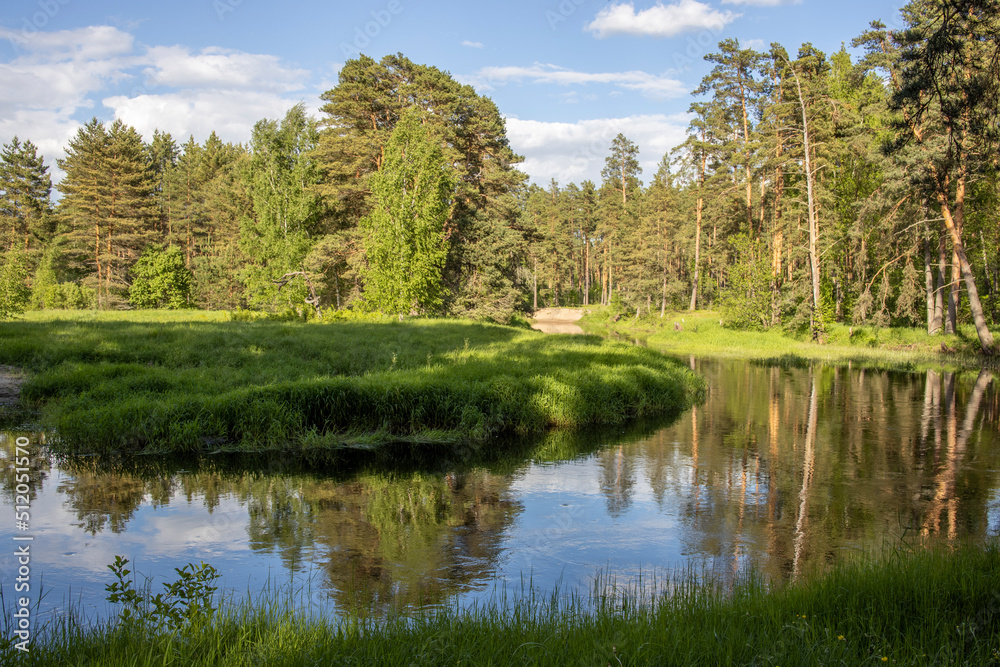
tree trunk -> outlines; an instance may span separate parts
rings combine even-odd
[[[700,243],[702,223],[703,207],[703,198],[699,197],[697,201],[696,210],[696,228],[695,251],[695,263],[691,298],[688,310],[693,311],[696,309],[697,297],[700,275]]]
[[[934,287],[934,283],[929,241],[925,239],[924,246],[925,275],[927,326],[928,335],[934,335],[940,329],[935,327]]]
[[[983,266],[986,291],[990,298],[991,311],[994,322],[996,319],[996,302],[995,285],[991,284],[990,277],[989,264],[987,255],[985,238],[982,230],[980,230],[980,237],[984,263]]]
[[[942,237],[939,243],[938,275],[937,286],[935,293],[934,316],[933,328],[935,332],[940,332],[944,325],[944,292],[946,285],[946,280],[945,276],[947,267],[944,245],[946,240]]]
[[[957,313],[959,305],[960,295],[960,279],[961,277],[957,255],[953,250],[951,269],[951,279],[949,283],[947,318],[945,324],[945,333],[950,334],[956,333],[958,329],[957,320]]]
[[[812,336],[815,341],[821,337],[820,306],[820,270],[818,250],[818,228],[814,195],[814,175],[811,168],[811,149],[806,105],[804,99],[799,78],[793,67],[789,64],[790,69],[795,79],[802,116],[803,128],[804,162],[807,190],[807,198],[809,222],[809,253],[812,287],[812,312],[811,321]]]
[[[533,312],[537,312],[538,308],[537,280],[537,257],[534,261],[533,276]]]
[[[954,214],[940,192],[938,196],[947,229],[951,236],[953,244],[953,251],[958,260],[959,270],[965,282],[971,311],[982,351],[986,354],[992,354],[996,351],[993,337],[988,328],[979,297],[974,274],[968,259],[962,237],[962,201],[964,193],[964,183],[960,183],[957,206]]]

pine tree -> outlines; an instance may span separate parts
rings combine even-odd
[[[692,93],[696,95],[712,94],[713,117],[718,122],[725,125],[726,130],[712,132],[719,144],[718,159],[727,165],[744,196],[741,218],[746,222],[746,233],[756,233],[753,212],[753,184],[755,149],[755,139],[752,124],[761,98],[766,89],[765,83],[757,75],[763,60],[763,55],[751,49],[742,49],[737,39],[726,39],[719,43],[719,52],[705,56],[705,60],[716,63],[712,71],[704,77],[700,86]]]
[[[18,248],[24,252],[29,263],[39,255],[43,246],[50,238],[53,232],[50,196],[52,187],[48,169],[33,143],[29,141],[22,143],[16,135],[9,144],[4,144],[0,150],[0,238],[2,242],[0,249],[11,250]]]
[[[159,213],[154,195],[156,184],[147,149],[137,131],[118,120],[108,130],[95,118],[77,133],[67,149],[67,157],[58,163],[67,175],[57,187],[64,195],[58,208],[66,226],[72,264],[87,285],[95,290],[98,308],[112,307],[125,302],[128,270],[146,246],[157,238]]]
[[[990,169],[997,144],[994,119],[1000,110],[1000,64],[995,36],[1000,30],[1000,2],[974,0],[913,0],[901,10],[907,29],[891,33],[878,21],[854,43],[866,46],[869,67],[883,72],[893,89],[892,106],[897,111],[895,157],[908,165],[909,181],[938,206],[968,295],[970,308],[983,352],[995,353],[994,339],[987,325],[965,239],[966,200],[974,179]]]
[[[119,301],[125,298],[128,286],[128,270],[147,246],[160,238],[161,218],[156,199],[156,173],[147,148],[138,132],[120,121],[115,121],[109,131],[109,144],[105,162],[105,177],[109,180],[110,199],[105,218],[108,228],[105,238],[105,273],[104,288],[106,296]]]
[[[604,212],[604,228],[602,232],[604,273],[602,295],[602,303],[606,305],[610,300],[612,291],[617,287],[616,267],[620,271],[622,267],[622,255],[625,245],[636,240],[634,233],[638,217],[636,197],[641,187],[639,176],[642,170],[638,162],[639,148],[620,132],[612,142],[602,173],[603,184],[601,201]]]

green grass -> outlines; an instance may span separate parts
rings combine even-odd
[[[500,435],[538,433],[550,428],[582,428],[640,417],[677,414],[700,397],[704,382],[678,364],[652,351],[589,337],[548,336],[524,329],[451,320],[314,323],[228,322],[220,314],[140,312],[136,313],[32,314],[30,318],[0,325],[0,364],[20,366],[31,374],[22,388],[22,403],[39,412],[42,426],[56,431],[58,448],[78,453],[191,453],[221,451],[291,451],[310,459],[355,450],[372,450],[390,443],[430,446],[488,442]]]
[[[527,589],[509,599],[501,592],[487,603],[466,610],[452,607],[385,619],[307,617],[297,613],[278,595],[248,603],[224,603],[213,616],[200,615],[174,632],[157,632],[143,625],[111,622],[87,626],[70,617],[44,629],[29,654],[0,656],[6,664],[124,665],[446,665],[820,665],[987,665],[1000,663],[1000,551],[995,544],[946,551],[889,552],[878,558],[860,558],[835,566],[829,573],[805,583],[770,589],[758,576],[743,576],[729,589],[685,573],[655,587],[615,586],[614,581],[597,580],[591,592],[565,600]]]
[[[657,313],[639,318],[623,317],[617,322],[610,321],[608,308],[593,307],[579,324],[589,333],[608,335],[610,331],[625,336],[645,339],[650,347],[674,354],[746,359],[759,362],[795,365],[812,361],[835,363],[853,363],[875,368],[910,370],[943,366],[951,369],[997,366],[999,359],[981,356],[974,328],[964,327],[958,334],[929,336],[922,329],[865,327],[836,324],[828,325],[822,345],[809,340],[807,334],[796,336],[777,329],[766,331],[746,331],[727,328],[721,324],[720,314],[712,311],[678,312],[667,313],[662,320]],[[942,352],[942,343],[949,351]]]

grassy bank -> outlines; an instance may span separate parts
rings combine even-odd
[[[673,354],[747,359],[778,363],[818,361],[833,363],[856,363],[871,367],[894,369],[912,369],[929,367],[974,368],[1000,365],[1000,360],[981,356],[974,328],[964,328],[958,334],[929,336],[923,329],[899,328],[855,327],[839,324],[828,325],[823,344],[812,342],[806,334],[797,336],[775,329],[761,332],[730,329],[723,326],[719,312],[705,311],[668,313],[661,319],[658,313],[638,318],[624,316],[615,322],[608,308],[591,307],[579,324],[588,333],[604,335],[615,333],[623,336],[643,339],[652,347]]]
[[[630,418],[677,413],[696,400],[704,384],[684,368],[654,352],[590,337],[553,337],[522,329],[450,320],[314,323],[210,321],[215,314],[142,313],[33,314],[30,319],[0,325],[0,363],[23,367],[31,376],[21,389],[22,403],[37,409],[43,426],[56,430],[59,446],[75,452],[122,452],[293,451],[310,458],[348,449],[372,449],[388,443],[443,444],[482,442],[499,435],[539,432],[552,427],[574,428],[619,423]]]
[[[86,628],[69,621],[47,629],[46,638],[20,659],[23,664],[110,665],[298,665],[302,664],[387,665],[702,665],[719,664],[746,665],[984,665],[1000,663],[1000,552],[995,545],[944,552],[895,553],[836,566],[830,573],[805,584],[790,585],[770,591],[757,577],[745,577],[729,591],[685,575],[667,584],[670,593],[650,595],[600,582],[583,598],[561,603],[547,597],[520,594],[509,605],[501,598],[475,609],[429,611],[414,617],[383,620],[302,618],[280,601],[259,601],[255,604],[224,604],[213,616],[196,609],[176,631],[154,631],[146,624],[117,622]]]

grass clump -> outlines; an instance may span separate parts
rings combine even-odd
[[[24,663],[108,665],[130,664],[239,665],[362,664],[399,665],[475,664],[480,665],[686,665],[697,664],[782,665],[848,664],[852,665],[997,664],[1000,660],[1000,553],[993,544],[959,549],[895,553],[843,563],[813,581],[770,588],[762,579],[749,573],[729,587],[683,574],[652,593],[646,586],[616,586],[613,581],[598,579],[588,597],[547,595],[528,589],[510,601],[501,593],[487,603],[465,609],[449,607],[387,618],[304,616],[279,600],[222,604],[215,614],[201,613],[167,633],[154,624],[112,622],[86,627],[69,619],[52,628],[33,646]]]
[[[530,330],[450,320],[315,323],[255,321],[191,321],[170,312],[158,320],[148,313],[103,315],[74,318],[15,322],[0,330],[0,363],[21,366],[33,375],[22,388],[22,401],[40,410],[42,425],[56,431],[59,447],[73,452],[186,453],[221,451],[293,451],[319,457],[346,449],[372,449],[391,442],[428,446],[485,441],[499,435],[537,433],[552,427],[575,428],[618,423],[637,417],[677,414],[702,396],[703,382],[682,366],[654,352],[590,337],[546,336]]]

